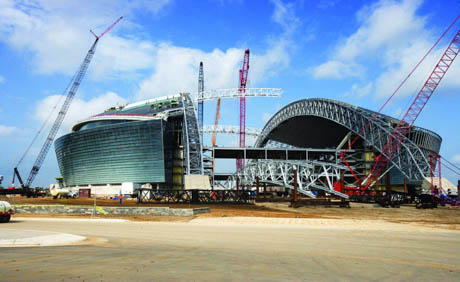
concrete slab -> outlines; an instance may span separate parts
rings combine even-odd
[[[0,247],[20,247],[43,246],[55,246],[68,245],[86,240],[87,238],[83,236],[76,235],[65,233],[49,232],[30,230],[25,230],[2,228],[0,234]]]

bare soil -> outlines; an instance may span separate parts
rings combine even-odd
[[[212,213],[207,214],[201,214],[195,217],[138,216],[111,216],[107,215],[102,217],[110,217],[123,218],[138,221],[188,221],[194,218],[219,217],[260,217],[283,218],[310,218],[333,219],[372,220],[382,220],[390,222],[403,224],[408,223],[443,229],[460,230],[460,207],[455,207],[447,206],[434,209],[416,209],[414,205],[404,205],[399,208],[382,208],[373,204],[351,203],[351,208],[328,207],[316,206],[309,206],[297,208],[290,208],[288,202],[270,202],[258,203],[255,205],[231,205],[227,204],[223,205],[213,204],[209,205],[175,204],[156,203],[154,204],[138,204],[134,199],[124,199],[122,206],[143,206],[162,207],[167,206],[171,208],[186,208],[209,207]],[[75,205],[94,205],[94,199],[90,198],[64,199],[53,199],[49,197],[41,198],[9,197],[5,199],[12,204],[26,204],[47,205],[52,204]],[[97,206],[120,206],[119,201],[108,199],[97,199]],[[40,217],[45,215],[22,215],[20,216]],[[80,216],[75,216],[63,215],[62,217],[82,217]]]
[[[460,240],[459,231],[435,229],[409,224],[390,223],[380,220],[320,219],[249,217],[200,217],[186,223],[172,223],[117,221],[67,220],[43,218],[33,220],[16,217],[10,224],[0,227],[2,232],[23,232],[28,235],[31,230],[74,234],[90,238],[86,244],[52,247],[5,248],[1,250],[0,267],[1,281],[173,281],[193,280],[206,281],[457,281],[460,276]],[[354,210],[372,212],[378,209],[353,207],[349,209],[335,209],[315,208],[314,211],[347,213]]]

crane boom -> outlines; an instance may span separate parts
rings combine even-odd
[[[221,100],[222,99],[218,98],[216,106],[216,111],[214,127],[212,137],[212,147],[215,147],[216,143],[216,135],[218,123],[218,119],[220,118],[220,110]]]
[[[35,178],[39,171],[57,133],[60,127],[72,101],[84,77],[86,72],[95,52],[97,44],[100,38],[116,25],[122,18],[121,17],[116,21],[108,28],[104,32],[97,36],[91,31],[96,38],[84,59],[76,75],[72,85],[63,104],[53,125],[48,135],[42,148],[38,155],[36,160],[24,185],[25,187],[29,187]],[[17,171],[17,168],[14,169]]]
[[[200,130],[201,133],[203,130],[203,115],[204,107],[203,103],[204,85],[204,77],[203,66],[203,62],[200,62],[199,74],[198,85],[198,94],[200,99],[198,103],[198,119]]]
[[[376,163],[371,171],[364,189],[365,191],[373,182],[377,181],[379,175],[383,172],[403,141],[410,131],[414,123],[424,108],[426,104],[434,92],[460,51],[460,29],[459,29],[438,62],[406,113],[397,126],[381,153],[376,159]]]
[[[248,73],[249,69],[249,60],[250,50],[246,48],[243,61],[241,69],[239,71],[239,79],[240,83],[239,92],[241,93],[240,100],[240,122],[239,143],[240,147],[245,147],[245,128],[246,106],[246,98],[244,94],[247,82]],[[237,159],[237,170],[239,171],[244,165],[244,159]]]
[[[121,16],[111,25],[103,32],[98,36],[99,35],[96,35],[91,29],[90,32],[97,38],[95,39],[99,39],[112,29],[117,23],[123,19],[123,16]]]
[[[218,98],[216,106],[216,110],[215,121],[212,136],[212,147],[214,148],[216,144],[216,136],[218,124],[218,121],[220,117],[220,112],[221,98]],[[212,170],[214,173],[215,163],[215,158],[213,158],[212,166]]]

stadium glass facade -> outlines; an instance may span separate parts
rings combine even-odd
[[[143,121],[126,121],[111,123],[99,124],[93,128],[88,126],[77,131],[63,136],[56,140],[55,148],[60,171],[64,179],[64,186],[70,186],[104,184],[114,184],[126,182],[143,183],[172,183],[172,157],[173,153],[172,142],[172,136],[170,125],[162,119],[152,119]]]

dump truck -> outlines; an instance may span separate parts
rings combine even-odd
[[[50,187],[50,193],[53,198],[53,199],[68,198],[76,198],[77,196],[77,192],[68,188],[62,188],[60,184],[51,184]]]

